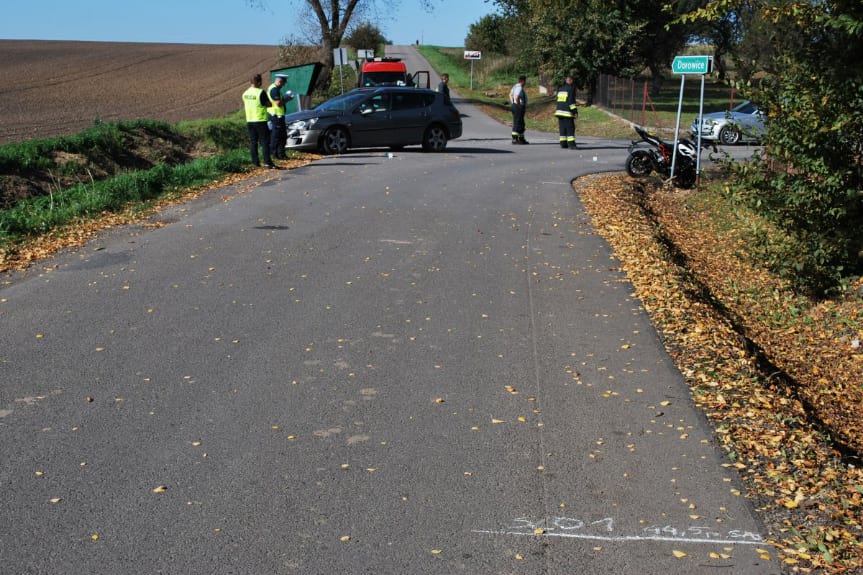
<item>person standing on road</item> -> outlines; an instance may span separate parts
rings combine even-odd
[[[572,76],[567,76],[564,83],[558,88],[556,96],[556,110],[554,114],[558,118],[559,132],[559,139],[561,148],[567,149],[576,149],[575,134],[575,119],[578,114],[575,96],[574,80]]]
[[[445,105],[451,105],[450,91],[448,86],[449,78],[448,72],[441,74],[441,80],[438,86],[438,92],[443,93],[443,101]]]
[[[293,98],[282,94],[282,90],[285,84],[287,76],[281,74],[277,74],[273,83],[267,88],[267,94],[270,104],[267,110],[270,124],[272,126],[270,134],[270,146],[272,155],[277,159],[286,159],[285,149],[287,141],[287,135],[285,121],[286,110],[285,103]]]
[[[250,152],[252,163],[256,166],[260,166],[258,150],[258,144],[262,148],[264,164],[266,168],[276,168],[273,164],[270,151],[269,132],[267,124],[267,109],[270,104],[270,99],[262,88],[262,78],[260,74],[252,76],[251,85],[242,95],[246,120],[249,134]]]
[[[527,103],[527,95],[524,87],[526,83],[526,76],[523,75],[519,77],[518,81],[512,88],[509,96],[513,118],[512,135],[512,144],[529,144],[524,135],[525,129],[525,115]]]

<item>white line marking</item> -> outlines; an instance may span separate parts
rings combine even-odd
[[[556,537],[580,539],[610,542],[634,542],[645,541],[676,542],[702,544],[745,545],[765,545],[765,541],[757,541],[736,539],[732,540],[728,539],[709,539],[674,537],[652,536],[609,536],[569,533],[561,533],[547,532],[540,535],[532,533],[505,531],[481,530],[472,530],[473,533],[479,533],[483,534],[523,536],[528,535],[550,537]]]

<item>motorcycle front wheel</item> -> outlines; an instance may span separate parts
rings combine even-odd
[[[626,172],[631,176],[637,178],[647,177],[653,170],[653,162],[649,152],[645,150],[636,150],[631,153],[626,160],[625,165]]]
[[[696,173],[694,169],[688,168],[684,168],[677,174],[675,174],[675,184],[679,187],[685,189],[691,189],[696,184]]]

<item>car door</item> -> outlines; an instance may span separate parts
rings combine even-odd
[[[370,147],[386,145],[389,138],[390,124],[390,94],[384,90],[372,94],[352,111],[351,118],[351,147]]]
[[[750,102],[745,105],[740,107],[736,110],[736,121],[741,132],[748,138],[758,138],[763,132],[763,115],[753,103]]]
[[[429,122],[430,110],[425,92],[414,90],[407,90],[394,93],[392,101],[392,116],[391,121],[393,140],[392,145],[412,145],[421,143],[425,129]]]

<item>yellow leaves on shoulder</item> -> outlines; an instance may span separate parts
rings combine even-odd
[[[687,555],[685,552],[677,550],[673,550],[672,552],[674,556],[674,557],[679,559],[687,557]]]

